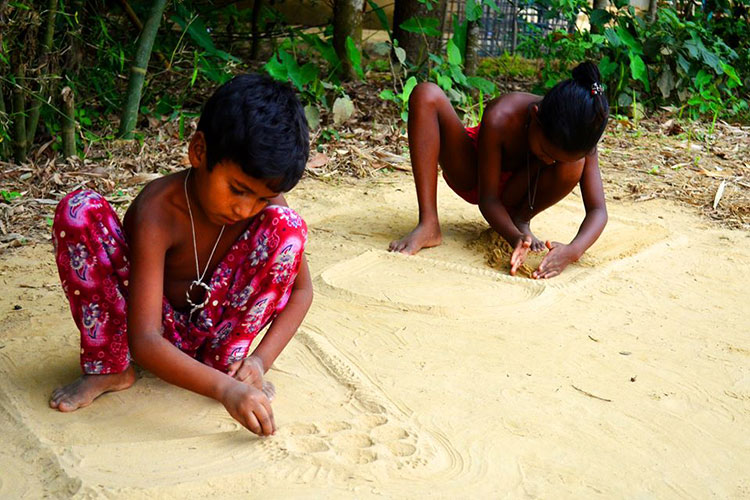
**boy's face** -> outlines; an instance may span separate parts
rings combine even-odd
[[[273,179],[257,179],[246,174],[239,165],[230,160],[219,161],[210,171],[206,168],[204,143],[193,146],[199,131],[190,143],[190,158],[192,165],[196,168],[195,191],[202,209],[211,222],[218,225],[230,225],[253,217],[268,205],[270,199],[280,195],[273,187]],[[203,147],[202,151],[192,151]],[[196,142],[202,142],[202,133],[200,139]]]

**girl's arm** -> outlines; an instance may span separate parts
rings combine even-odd
[[[530,249],[532,239],[530,235],[526,235],[519,231],[502,202],[500,198],[500,181],[502,169],[502,141],[501,132],[504,127],[504,118],[493,113],[489,113],[484,118],[479,132],[478,145],[478,173],[479,207],[482,214],[492,228],[500,234],[514,249],[511,259],[511,274],[513,275],[523,262]]]
[[[533,278],[550,278],[560,273],[570,263],[578,260],[583,254],[598,238],[606,225],[608,218],[604,193],[598,162],[598,153],[596,149],[586,157],[580,183],[582,197],[586,213],[585,217],[580,226],[578,232],[571,242],[567,245],[556,242],[546,242],[550,251],[545,257],[539,267],[533,274]]]
[[[131,354],[136,363],[168,382],[221,402],[233,417],[250,430],[258,434],[271,435],[275,429],[270,403],[262,392],[240,382],[213,368],[203,364],[179,350],[161,335],[164,264],[165,256],[170,245],[169,226],[147,216],[136,215],[130,237],[131,264],[128,303],[128,337]]]

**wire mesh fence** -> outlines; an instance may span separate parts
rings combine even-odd
[[[498,12],[485,4],[480,23],[480,31],[478,43],[479,57],[496,56],[506,52],[515,53],[521,49],[520,44],[525,37],[536,36],[543,36],[552,31],[559,30],[570,32],[574,29],[575,24],[538,4],[533,1],[528,1],[497,0]],[[465,14],[464,10],[465,0],[448,0],[446,11],[447,20],[444,36],[446,41],[452,36],[453,26],[452,20],[455,14],[459,21],[463,21]]]

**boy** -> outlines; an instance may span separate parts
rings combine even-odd
[[[53,229],[57,264],[64,289],[81,336],[82,377],[53,393],[49,406],[65,412],[84,407],[104,392],[128,389],[136,380],[129,358],[166,381],[221,402],[234,419],[256,434],[271,435],[276,428],[270,403],[274,388],[262,378],[297,330],[312,301],[311,279],[303,252],[307,234],[305,222],[287,206],[281,193],[289,190],[300,180],[309,154],[309,134],[303,108],[290,88],[261,75],[240,75],[218,89],[207,102],[189,146],[190,169],[155,180],[147,185],[128,208],[122,227],[104,198],[92,191],[79,191],[64,198],[57,207]],[[247,356],[252,339],[270,322],[270,328],[252,354]]]

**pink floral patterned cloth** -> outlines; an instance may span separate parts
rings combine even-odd
[[[223,371],[232,363],[245,357],[255,336],[283,310],[287,303],[298,272],[307,236],[306,223],[291,208],[272,205],[260,212],[219,263],[210,280],[210,301],[206,307],[194,313],[190,322],[188,314],[174,309],[165,297],[162,304],[162,335],[181,350],[208,365]],[[56,210],[53,227],[53,238],[59,274],[75,322],[81,333],[81,365],[84,374],[106,374],[123,372],[130,363],[127,334],[127,294],[129,270],[128,246],[117,215],[105,199],[96,192],[87,190],[71,193],[60,202]]]

